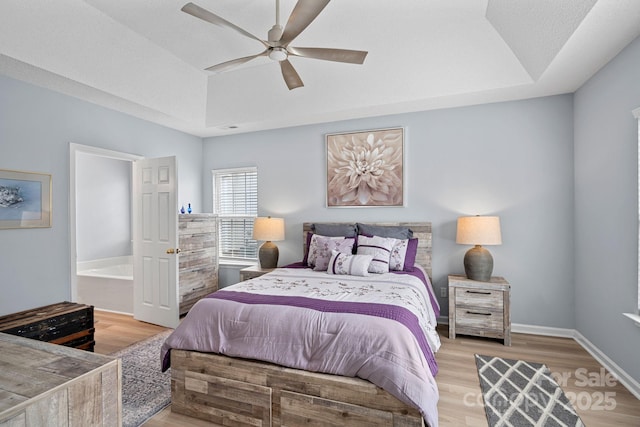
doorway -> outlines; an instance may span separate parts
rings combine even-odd
[[[132,252],[132,162],[143,158],[141,156],[77,144],[70,144],[70,198],[71,300],[91,305],[97,309],[128,314],[133,314],[133,275]]]

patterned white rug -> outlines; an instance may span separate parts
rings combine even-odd
[[[534,426],[583,427],[584,425],[561,388],[552,377],[548,368],[543,364],[475,354],[475,359],[484,400],[484,404],[488,422],[490,427],[511,426],[516,427]]]
[[[161,345],[173,330],[169,330],[151,337],[110,355],[121,359],[122,369],[122,387],[123,427],[137,427],[170,404],[171,394],[171,370],[161,373],[160,352]]]

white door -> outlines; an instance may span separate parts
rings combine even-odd
[[[178,278],[178,244],[176,159],[174,156],[165,158],[135,160],[133,167],[134,194],[133,201],[133,224],[134,290],[134,318],[139,320],[172,328],[177,327],[179,319]]]

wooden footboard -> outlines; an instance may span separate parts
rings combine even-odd
[[[424,427],[424,421],[417,409],[410,407],[382,389],[362,379],[315,373],[283,367],[267,363],[227,357],[220,355],[173,349],[171,353],[172,391],[172,411],[226,426],[362,426]]]

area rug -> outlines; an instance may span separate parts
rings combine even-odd
[[[576,427],[584,425],[561,388],[552,377],[548,368],[543,364],[476,354],[475,359],[484,401],[485,412],[490,427],[511,426],[515,427],[534,426],[566,426]]]
[[[122,371],[122,403],[123,427],[138,427],[154,415],[169,405],[171,396],[170,369],[163,373],[161,372],[160,355],[161,345],[173,330],[167,330],[110,355],[121,359]]]

